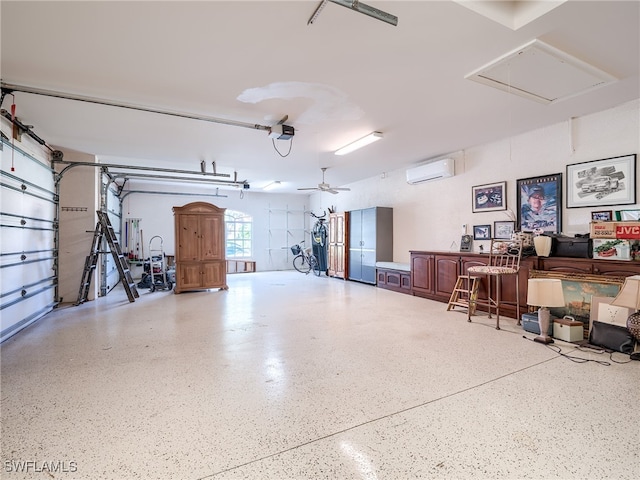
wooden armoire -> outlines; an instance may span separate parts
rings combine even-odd
[[[173,207],[175,227],[175,238],[176,250],[175,254],[176,274],[175,293],[180,293],[185,291],[209,289],[213,288],[228,289],[226,282],[225,235],[224,213],[226,209],[204,202],[195,202],[179,207]]]

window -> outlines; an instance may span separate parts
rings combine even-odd
[[[225,215],[226,243],[226,258],[247,258],[251,257],[252,249],[252,217],[242,212],[230,210],[226,210]]]

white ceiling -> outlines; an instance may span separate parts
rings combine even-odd
[[[550,2],[470,2],[470,7],[490,7],[492,19],[453,1],[370,1],[364,2],[399,17],[397,28],[330,2],[311,26],[307,22],[321,1],[269,1],[15,2],[1,1],[1,77],[7,83],[196,115],[269,126],[288,114],[287,123],[296,129],[293,141],[277,140],[276,145],[284,157],[276,152],[266,131],[17,92],[15,100],[17,116],[51,145],[99,155],[101,161],[200,171],[200,161],[216,162],[218,172],[238,172],[238,179],[248,180],[252,191],[278,179],[286,192],[321,182],[321,167],[327,167],[326,182],[339,186],[519,133],[612,107],[640,97],[640,1],[582,1],[554,2],[554,10],[534,14],[517,7]],[[618,81],[573,97],[546,105],[465,79],[466,75],[533,40],[538,39],[616,77]],[[384,139],[347,156],[334,156],[332,151],[373,131],[383,132]],[[7,95],[1,108],[9,111],[12,97]],[[547,81],[545,72],[539,72],[541,81]]]

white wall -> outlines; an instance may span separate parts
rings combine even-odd
[[[309,242],[308,230],[313,222],[310,216],[302,212],[312,210],[318,214],[333,206],[339,212],[374,206],[385,206],[394,208],[394,261],[409,262],[409,250],[458,250],[463,223],[471,234],[473,225],[490,224],[499,220],[510,220],[509,210],[474,214],[471,208],[471,186],[502,181],[507,181],[507,207],[516,211],[516,179],[556,173],[564,173],[568,164],[636,153],[640,151],[640,99],[613,109],[568,121],[489,144],[473,147],[451,155],[455,160],[456,176],[419,185],[407,185],[404,168],[348,185],[353,191],[338,194],[318,193],[310,196],[244,191],[242,199],[240,190],[218,190],[227,197],[132,194],[123,200],[122,217],[142,218],[143,241],[147,250],[149,239],[155,235],[163,236],[165,253],[175,254],[173,208],[195,201],[211,202],[219,207],[242,211],[254,216],[254,256],[259,271],[291,269],[291,258],[288,247],[304,238]],[[588,233],[591,208],[563,209],[563,234]],[[148,190],[176,191],[215,194],[216,188],[205,188],[200,185],[144,186]],[[141,189],[143,184],[129,183],[127,189]],[[482,243],[487,248],[488,242],[476,241],[473,247],[477,250]]]
[[[516,220],[509,217],[509,211],[472,213],[472,186],[503,181],[507,181],[507,208],[516,212],[516,179],[563,172],[563,183],[566,179],[566,165],[631,154],[640,152],[640,100],[636,100],[612,109],[567,121],[500,141],[470,148],[454,154],[456,173],[454,177],[417,185],[407,185],[405,178],[405,168],[348,185],[352,191],[338,194],[319,193],[311,196],[310,203],[315,212],[333,204],[339,212],[374,206],[394,207],[394,261],[408,263],[411,250],[458,250],[463,223],[467,225],[467,232],[472,234],[472,226],[503,220]],[[571,236],[589,231],[590,214],[592,210],[613,209],[617,208],[562,208],[562,233]],[[474,241],[475,252],[482,244],[486,250],[489,242]],[[640,202],[634,205],[625,205],[624,209],[640,208]],[[640,188],[640,183],[636,177],[636,188]],[[635,200],[640,200],[640,191]]]
[[[175,255],[175,246],[174,221],[172,208],[196,201],[203,201],[227,209],[241,211],[252,216],[254,221],[252,260],[256,261],[257,271],[292,269],[289,247],[305,238],[308,245],[310,240],[305,223],[310,216],[307,212],[309,208],[309,197],[305,195],[286,195],[235,189],[225,190],[220,189],[219,193],[227,198],[193,194],[200,193],[214,195],[217,187],[206,188],[199,185],[189,184],[188,188],[183,185],[144,187],[148,190],[168,192],[175,191],[188,192],[190,196],[134,193],[124,198],[122,213],[123,218],[140,218],[145,251],[148,251],[148,241],[157,234],[163,238],[164,251],[168,255]],[[143,189],[133,186],[132,190]]]
[[[96,212],[99,208],[99,169],[94,167],[76,166],[70,168],[63,173],[60,182],[60,238],[59,261],[59,295],[62,302],[71,303],[77,301],[86,256],[90,253],[93,235],[97,218]],[[64,160],[75,162],[96,162],[95,156],[61,148]],[[100,276],[99,271],[94,273],[88,299],[96,298],[100,282]],[[60,173],[67,165],[55,164],[56,171]]]

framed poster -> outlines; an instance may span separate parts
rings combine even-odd
[[[636,204],[636,154],[567,165],[566,169],[567,175],[567,207],[572,208],[632,204]]]
[[[515,230],[515,221],[494,221],[494,237],[492,238],[499,239],[505,239],[510,240]]]
[[[491,226],[489,225],[477,225],[473,227],[474,236],[474,240],[490,240],[491,238]]]
[[[473,197],[472,210],[474,213],[481,212],[485,212],[502,210],[506,210],[506,181],[477,186],[472,187],[472,199]]]
[[[519,231],[526,232],[540,231],[551,233],[561,233],[562,198],[561,194],[562,180],[562,173],[548,175],[517,180],[517,201],[518,205],[517,224]]]

